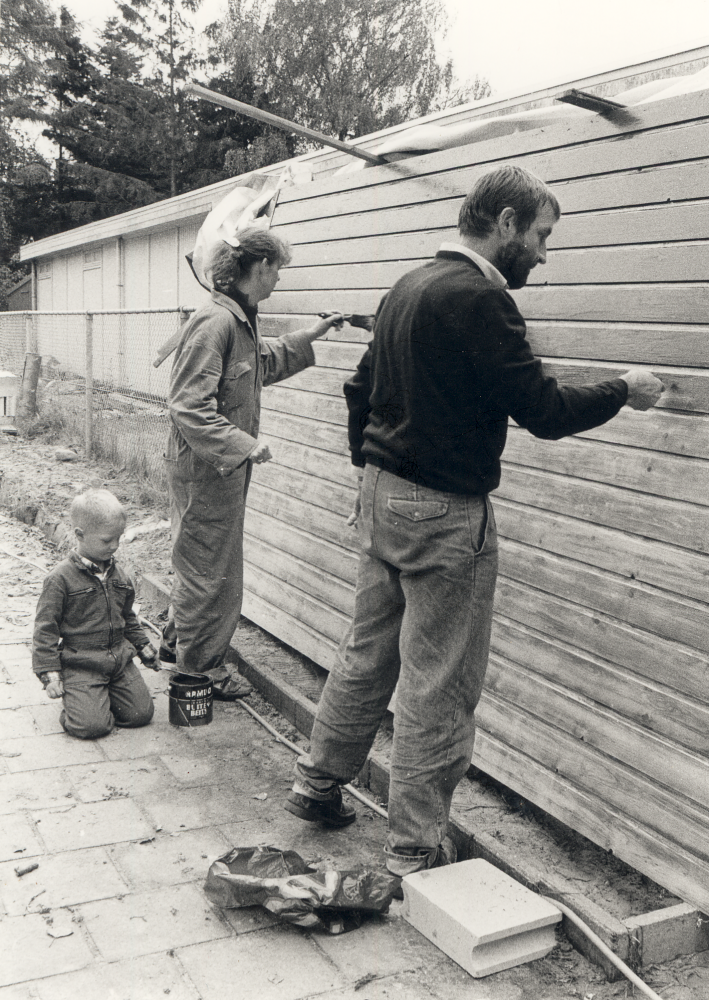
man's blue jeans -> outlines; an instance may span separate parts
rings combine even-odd
[[[362,767],[397,684],[389,798],[389,832],[385,848],[388,869],[399,876],[431,866],[445,834],[453,791],[471,763],[475,732],[474,711],[479,700],[486,671],[497,568],[497,539],[493,512],[487,496],[446,494],[410,482],[367,464],[362,485],[359,527],[361,547],[354,616],[324,687],[311,737],[311,752],[297,761],[295,790],[325,800],[334,783],[349,783]]]

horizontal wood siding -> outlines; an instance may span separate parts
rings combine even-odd
[[[490,666],[480,711],[474,763],[704,911],[709,911],[709,391],[709,96],[702,92],[633,109],[623,125],[593,116],[337,177],[281,192],[274,225],[294,244],[294,259],[261,316],[265,336],[298,328],[326,307],[371,314],[391,282],[433,254],[441,241],[453,235],[461,199],[478,176],[499,161],[527,165],[553,186],[565,212],[551,237],[548,264],[533,271],[528,287],[514,294],[529,323],[529,340],[550,374],[576,385],[617,376],[633,364],[653,368],[667,385],[660,406],[647,414],[626,410],[605,426],[556,442],[538,440],[511,425],[501,483],[494,500],[502,548]],[[348,326],[315,345],[317,366],[263,393],[263,434],[271,442],[274,461],[255,468],[246,529],[246,615],[328,668],[352,612],[357,558],[356,534],[345,524],[354,496],[342,383],[359,361],[369,334]]]

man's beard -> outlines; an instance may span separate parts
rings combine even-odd
[[[510,288],[515,289],[521,288],[526,284],[531,268],[529,260],[529,252],[522,237],[517,237],[516,239],[500,249],[496,258],[493,262],[495,266],[506,279]]]

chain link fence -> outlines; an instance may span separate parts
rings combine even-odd
[[[167,398],[171,361],[168,357],[157,369],[153,364],[160,347],[178,332],[192,310],[174,310],[69,312],[0,312],[0,368],[22,378],[27,359],[38,356],[41,360],[37,397],[37,413],[42,422],[62,428],[73,442],[84,446],[86,454],[101,456],[150,479],[156,485],[164,485],[163,455],[168,429]]]

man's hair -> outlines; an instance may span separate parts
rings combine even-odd
[[[515,211],[518,231],[525,233],[541,209],[547,204],[551,206],[558,220],[561,213],[559,203],[550,188],[535,175],[523,168],[511,165],[503,165],[483,175],[476,183],[465,199],[459,212],[458,227],[462,236],[483,237],[491,233],[500,214],[504,208],[509,207]]]
[[[101,524],[120,516],[126,518],[125,511],[117,497],[107,489],[90,489],[75,498],[70,507],[70,514],[72,525],[83,529]]]
[[[212,252],[207,270],[211,272],[213,283],[218,290],[230,295],[236,282],[248,275],[255,264],[265,259],[271,264],[277,263],[279,267],[287,265],[292,258],[290,246],[286,241],[269,230],[253,227],[236,233],[240,246],[234,247],[225,242],[220,242]]]

